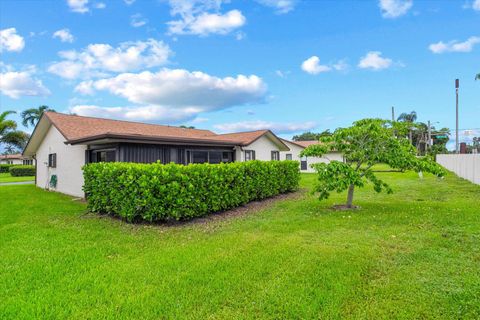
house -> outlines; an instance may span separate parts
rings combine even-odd
[[[36,177],[36,185],[40,187],[83,198],[83,177],[82,166],[87,163],[96,162],[126,162],[149,163],[157,162],[186,164],[193,163],[214,163],[255,160],[280,160],[280,152],[289,151],[286,143],[269,130],[264,130],[226,134],[217,134],[212,131],[107,119],[88,117],[51,112],[45,112],[38,122],[23,153],[24,156],[35,158],[37,162]]]
[[[310,165],[317,163],[327,163],[334,160],[343,162],[343,157],[341,153],[337,152],[331,152],[327,154],[322,157],[301,157],[300,154],[305,148],[311,145],[317,144],[320,142],[315,140],[311,141],[292,141],[281,139],[285,144],[289,147],[290,151],[284,151],[280,152],[280,160],[296,160],[300,162],[300,170],[303,172],[316,172]]]
[[[26,157],[21,154],[11,154],[7,155],[0,155],[0,164],[6,164],[25,165],[34,165],[34,160],[30,157]]]

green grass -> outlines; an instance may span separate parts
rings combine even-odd
[[[479,319],[480,312],[480,187],[449,174],[444,181],[428,176],[421,181],[415,173],[378,173],[394,187],[394,195],[376,194],[368,188],[356,192],[355,199],[361,209],[347,212],[330,210],[331,204],[344,202],[345,194],[335,194],[327,201],[320,202],[313,196],[305,194],[298,199],[280,201],[262,210],[238,217],[172,227],[165,226],[131,225],[109,218],[85,214],[85,205],[65,196],[40,190],[31,185],[0,186],[0,319],[166,319],[179,318],[202,319],[363,319],[440,319]],[[302,187],[310,188],[316,175],[303,175]]]
[[[0,183],[11,182],[19,182],[30,181],[34,181],[35,177],[33,176],[14,177],[9,173],[0,173]]]

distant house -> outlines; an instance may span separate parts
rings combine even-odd
[[[286,143],[269,130],[264,130],[226,134],[217,134],[208,130],[191,129],[169,126],[70,115],[52,112],[45,112],[37,124],[23,153],[24,156],[35,158],[37,162],[36,179],[37,186],[55,190],[74,196],[83,197],[83,177],[82,166],[87,163],[96,162],[126,162],[149,163],[157,162],[186,164],[193,163],[214,163],[255,160],[280,160],[280,153],[290,151]]]
[[[320,141],[291,141],[283,139],[281,140],[289,147],[290,151],[281,151],[280,156],[281,160],[296,160],[300,162],[300,170],[303,172],[315,172],[315,170],[310,166],[315,163],[327,163],[334,160],[343,162],[343,157],[341,153],[337,152],[331,152],[327,154],[322,157],[301,157],[300,154],[305,148],[311,145],[318,144]]]
[[[0,164],[6,164],[25,165],[33,165],[34,163],[33,159],[30,157],[26,157],[21,154],[11,154],[9,155],[0,155]]]

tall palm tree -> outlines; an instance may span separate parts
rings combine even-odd
[[[29,124],[34,127],[41,117],[44,111],[56,111],[45,105],[43,105],[36,108],[32,108],[25,110],[21,113],[22,120],[22,124],[27,128]]]
[[[416,111],[412,111],[409,113],[404,113],[400,114],[400,115],[397,119],[397,121],[404,122],[408,122],[412,123],[416,121],[417,119],[417,115]]]
[[[17,113],[13,111],[6,111],[1,113],[0,114],[0,144],[5,144],[14,146],[18,148],[23,148],[28,140],[28,134],[22,131],[17,130],[17,123],[12,120],[8,120],[7,117],[12,114]]]
[[[405,122],[413,125],[417,119],[417,115],[416,111],[412,111],[409,113],[402,113],[397,119],[397,121],[401,122]],[[412,143],[413,145],[413,134],[411,126],[410,125],[409,132],[409,139]]]

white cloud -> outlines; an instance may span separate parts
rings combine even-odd
[[[84,94],[92,94],[98,91],[106,91],[112,94],[126,99],[131,103],[139,105],[120,109],[109,109],[104,112],[115,113],[127,112],[132,119],[151,120],[170,120],[175,119],[180,120],[191,119],[203,112],[219,110],[239,105],[245,105],[264,102],[267,89],[263,80],[255,75],[219,78],[202,72],[191,72],[181,69],[164,69],[154,73],[147,71],[136,73],[124,73],[115,77],[81,82],[74,91]]]
[[[302,62],[301,66],[302,70],[310,74],[318,74],[323,72],[327,72],[331,70],[331,67],[330,67],[326,65],[322,65],[320,64],[320,60],[317,56],[313,56]]]
[[[473,36],[462,42],[455,40],[445,43],[441,41],[430,45],[429,48],[433,53],[439,54],[447,52],[469,52],[473,50],[474,46],[480,42],[480,37]]]
[[[76,105],[69,108],[69,111],[78,115],[117,119],[143,121],[157,121],[168,122],[166,123],[185,121],[194,119],[198,113],[198,111],[194,109],[174,109],[163,106],[137,106],[115,107],[106,107],[94,105]]]
[[[225,13],[220,12],[222,0],[170,0],[171,12],[171,16],[180,16],[181,19],[168,22],[169,30],[169,34],[188,34],[204,36],[211,34],[227,34],[245,24],[246,19],[239,10],[231,10]]]
[[[254,121],[249,121],[229,123],[214,125],[215,128],[224,132],[252,131],[257,130],[268,129],[274,132],[279,134],[284,133],[289,133],[310,130],[316,127],[316,123],[311,121],[300,123],[280,123],[265,121],[258,120]]]
[[[143,26],[148,23],[148,21],[145,17],[144,19],[141,14],[137,13],[137,14],[132,15],[130,19],[130,25],[133,27],[139,27]]]
[[[350,67],[345,59],[343,59],[336,62],[336,63],[332,65],[333,69],[337,70],[338,71],[345,71]]]
[[[50,95],[50,91],[43,85],[42,81],[33,77],[35,71],[35,67],[31,67],[23,71],[14,71],[12,67],[2,64],[2,71],[0,74],[0,92],[4,95],[8,96],[14,99],[17,99],[24,96],[45,96]]]
[[[472,5],[472,9],[476,11],[480,11],[480,0],[475,0]]]
[[[89,0],[67,0],[67,4],[71,11],[73,12],[80,13],[82,14],[90,11],[89,2]],[[97,2],[90,6],[96,9],[102,9],[106,8],[106,4],[103,2]]]
[[[157,41],[153,39],[148,39],[147,41],[127,42],[122,43],[117,47],[113,47],[108,44],[91,44],[81,51],[72,50],[59,52],[59,56],[63,58],[63,61],[53,63],[48,69],[49,72],[56,74],[64,78],[71,79],[104,76],[109,72],[124,72],[159,66],[168,62],[168,58],[172,53],[169,47],[161,41]]]
[[[383,18],[396,18],[401,16],[407,13],[413,5],[413,0],[379,0],[379,6],[381,10]]]
[[[274,8],[276,13],[279,14],[284,14],[289,12],[293,10],[295,6],[297,1],[295,0],[258,0],[256,1],[263,5]]]
[[[365,56],[360,59],[358,66],[360,68],[365,69],[380,70],[388,68],[392,66],[393,62],[391,59],[381,57],[382,53],[378,51],[369,51]]]
[[[71,11],[79,13],[85,13],[89,11],[88,4],[89,0],[67,0],[67,4],[69,7]]]
[[[67,42],[72,43],[74,40],[74,36],[71,34],[69,29],[65,28],[64,29],[58,30],[54,32],[53,37],[54,38],[58,38],[63,42]]]
[[[4,29],[0,30],[0,52],[4,51],[13,51],[17,52],[22,51],[25,45],[24,38],[16,33],[17,32],[15,28],[6,28],[8,29]]]
[[[124,2],[126,5],[130,5],[134,3],[136,0],[124,0]]]

